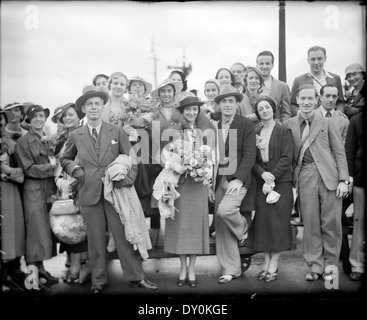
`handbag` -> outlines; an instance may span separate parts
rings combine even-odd
[[[54,234],[58,240],[67,244],[76,244],[81,242],[85,240],[86,236],[86,225],[83,216],[80,211],[78,207],[75,203],[73,199],[67,199],[65,200],[57,200],[53,202],[52,207],[49,212],[51,229]]]
[[[143,164],[141,161],[138,165],[138,173],[134,183],[135,188],[139,198],[144,198],[148,197],[152,195],[152,188],[151,183],[149,165],[147,164]]]

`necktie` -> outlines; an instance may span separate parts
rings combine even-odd
[[[326,113],[326,117],[331,117],[332,116],[330,112],[329,111]]]
[[[308,137],[310,130],[310,123],[308,119],[305,120],[305,124],[306,124],[302,134],[301,141],[302,142],[307,138],[307,139],[304,143],[301,150],[301,152],[300,159],[302,163],[302,161],[304,154],[304,153],[309,147],[309,137]]]
[[[98,140],[98,134],[96,128],[93,128],[92,131],[92,137],[94,144],[96,144]]]

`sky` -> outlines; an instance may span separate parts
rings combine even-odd
[[[263,50],[271,50],[275,56],[275,64],[272,74],[278,79],[278,1],[207,1],[146,3],[130,1],[1,1],[1,107],[12,101],[37,103],[53,111],[56,107],[76,100],[81,94],[83,87],[91,83],[94,76],[99,73],[110,74],[119,70],[129,77],[140,76],[155,85],[154,62],[153,56],[156,55],[157,85],[166,79],[171,71],[167,66],[178,66],[191,63],[192,71],[188,78],[189,90],[196,89],[200,98],[205,99],[203,91],[205,81],[215,76],[217,70],[222,67],[230,68],[233,63],[240,62],[247,66],[256,66],[256,55]],[[348,64],[356,62],[364,65],[365,51],[362,9],[357,1],[310,2],[302,1],[286,1],[286,46],[287,82],[290,88],[296,76],[308,72],[307,51],[312,45],[321,45],[327,49],[326,70],[339,74],[344,80],[345,68]]]

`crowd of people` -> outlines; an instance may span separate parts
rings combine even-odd
[[[75,100],[55,108],[51,120],[57,124],[57,132],[49,136],[43,131],[51,110],[35,103],[9,103],[1,109],[1,276],[3,293],[11,290],[10,281],[25,281],[20,265],[23,257],[27,266],[35,266],[38,270],[32,289],[41,290],[39,283],[51,284],[59,281],[44,267],[44,261],[66,251],[68,271],[65,277],[66,283],[79,283],[82,265],[87,263],[91,276],[91,293],[100,294],[108,281],[106,266],[108,252],[116,251],[125,278],[131,285],[154,291],[159,287],[146,278],[142,262],[147,259],[161,227],[161,219],[165,218],[164,251],[178,255],[181,266],[177,281],[177,287],[197,285],[195,266],[197,256],[210,253],[209,237],[214,237],[216,253],[221,272],[217,282],[225,284],[241,276],[240,247],[245,246],[264,254],[264,263],[257,277],[259,281],[271,282],[277,280],[280,253],[292,249],[291,218],[296,212],[303,221],[303,254],[308,270],[305,276],[306,281],[332,281],[335,276],[328,267],[338,264],[342,241],[342,221],[346,209],[353,203],[353,231],[350,254],[351,280],[360,280],[364,270],[364,210],[362,112],[365,105],[365,71],[359,63],[352,63],[345,68],[345,87],[339,75],[325,70],[326,49],[315,45],[306,52],[310,70],[295,78],[291,90],[285,82],[275,79],[271,72],[274,66],[274,54],[269,51],[259,52],[253,67],[236,61],[230,68],[221,68],[202,85],[206,101],[201,101],[189,88],[185,72],[174,70],[155,88],[140,76],[128,78],[123,72],[96,75]],[[86,238],[78,243],[66,243],[56,237],[50,223],[50,212],[55,201],[72,199],[85,220]],[[150,218],[150,231],[145,219]]]

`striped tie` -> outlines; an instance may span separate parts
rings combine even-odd
[[[94,144],[96,144],[98,140],[98,134],[96,128],[93,128],[92,131],[92,137]]]

